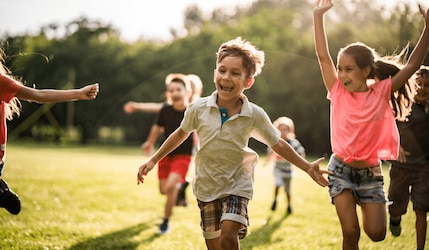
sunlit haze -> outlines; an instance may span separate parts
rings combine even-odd
[[[131,41],[141,38],[153,38],[165,40],[171,38],[170,29],[181,29],[183,25],[183,13],[186,7],[195,3],[206,13],[210,12],[215,8],[233,8],[238,5],[243,6],[248,6],[254,1],[250,0],[159,0],[153,1],[131,0],[114,1],[92,0],[56,1],[48,0],[0,0],[2,12],[0,16],[0,36],[5,34],[16,35],[37,32],[42,27],[53,23],[64,25],[81,17],[85,17],[92,21],[98,20],[104,24],[109,24],[120,32],[121,37],[126,40]],[[399,2],[412,3],[417,3],[419,0],[378,0],[379,3],[388,6],[392,6]],[[429,4],[424,0],[425,4],[427,9]]]

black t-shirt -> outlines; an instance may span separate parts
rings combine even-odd
[[[398,167],[404,169],[416,171],[429,172],[429,114],[426,113],[424,107],[421,105],[414,103],[412,107],[412,113],[407,117],[408,121],[403,122],[397,121],[398,128],[400,135],[400,143],[404,150],[410,152],[411,154],[407,156],[407,160],[404,164],[397,161],[391,161],[393,167]]]
[[[185,110],[179,111],[175,110],[172,105],[166,105],[163,106],[163,107],[160,111],[156,124],[164,128],[165,139],[179,127],[184,115]],[[168,155],[192,155],[193,143],[193,134],[192,132],[185,141]]]

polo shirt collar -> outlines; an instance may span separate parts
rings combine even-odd
[[[243,103],[240,114],[238,115],[245,116],[249,116],[249,118],[252,114],[252,111],[249,100],[248,99],[244,94],[241,94],[241,97],[240,97],[243,102]],[[209,97],[207,102],[207,106],[212,107],[219,108],[216,102],[217,98],[217,95],[218,93],[216,89]]]

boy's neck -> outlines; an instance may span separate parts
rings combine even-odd
[[[239,98],[235,98],[230,100],[225,101],[217,100],[217,104],[219,108],[223,108],[227,110],[229,116],[232,116],[240,112],[243,102],[241,95]]]
[[[182,110],[186,109],[187,105],[187,103],[185,102],[180,102],[180,103],[178,102],[174,103],[174,101],[172,105],[175,110]]]

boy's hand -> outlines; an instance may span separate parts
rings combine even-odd
[[[135,112],[135,102],[130,101],[126,103],[125,103],[123,107],[124,112],[128,114],[130,114],[134,112]]]
[[[137,175],[137,184],[144,183],[144,176],[146,176],[148,172],[154,168],[155,164],[152,162],[150,161],[140,166]]]
[[[315,161],[311,163],[310,162],[310,167],[307,171],[307,173],[311,176],[313,180],[321,186],[324,187],[328,185],[329,183],[327,179],[322,175],[325,174],[332,175],[335,173],[326,170],[322,170],[319,168],[319,164],[325,159],[322,157]]]

